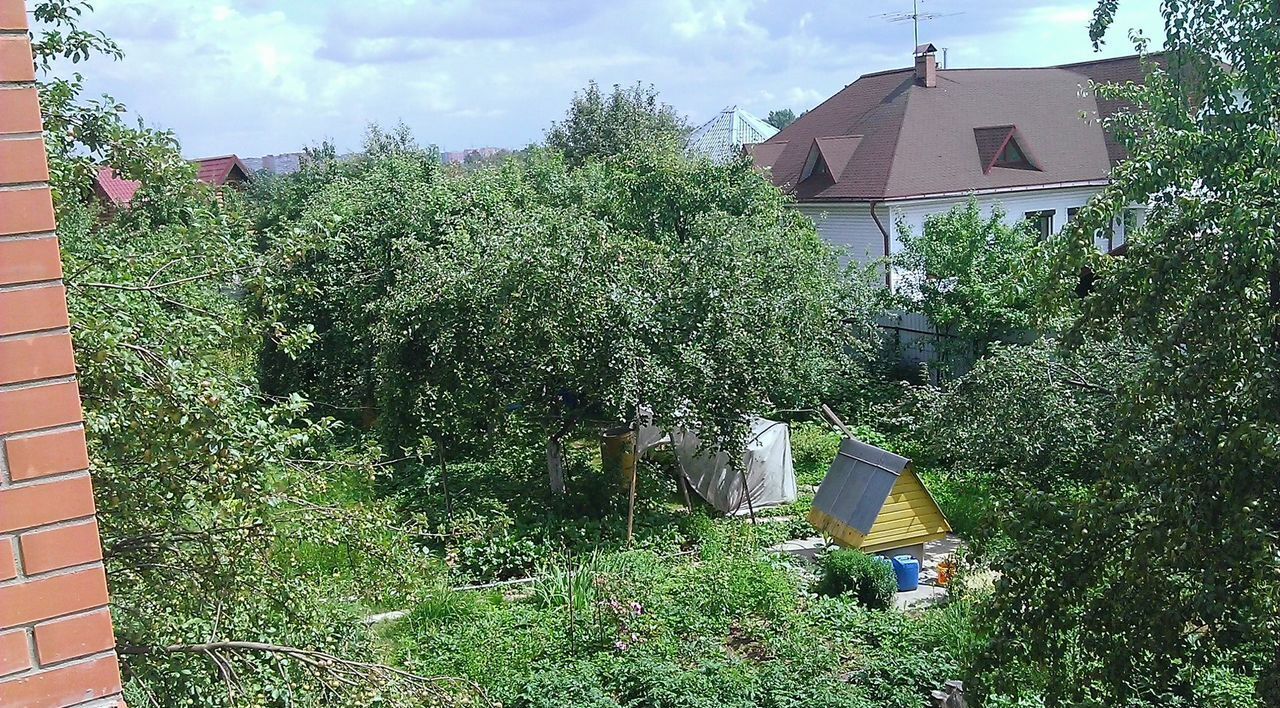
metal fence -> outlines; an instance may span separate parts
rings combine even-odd
[[[890,357],[896,360],[899,367],[908,372],[924,371],[931,381],[937,382],[941,373],[951,376],[958,376],[968,371],[973,362],[972,356],[959,353],[967,348],[957,346],[961,340],[955,335],[938,328],[923,314],[910,312],[891,312],[877,318],[876,323],[886,334],[885,343]]]

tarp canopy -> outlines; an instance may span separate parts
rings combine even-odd
[[[694,430],[680,430],[665,438],[655,426],[642,426],[637,440],[641,454],[661,443],[671,443],[684,473],[695,491],[723,513],[744,514],[750,511],[793,502],[797,496],[796,480],[791,452],[789,427],[783,423],[755,417],[752,422],[747,445],[742,452],[740,469],[735,469],[727,452],[698,451],[701,443]]]

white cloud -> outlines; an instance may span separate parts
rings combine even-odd
[[[342,150],[356,149],[368,121],[409,123],[422,142],[437,142],[444,147],[490,145],[517,147],[539,138],[547,124],[562,115],[571,95],[591,78],[603,84],[649,82],[696,124],[731,102],[763,115],[774,108],[808,109],[866,72],[908,65],[912,39],[910,25],[887,24],[871,15],[894,9],[892,2],[813,0],[800,9],[790,0],[566,0],[363,0],[101,0],[86,24],[119,39],[127,55],[122,63],[96,61],[82,68],[93,91],[108,91],[152,123],[175,128],[190,155],[236,152],[245,155],[287,151],[332,136]],[[923,24],[922,37],[948,48],[952,66],[1028,65],[1083,60],[1093,56],[1084,30],[1093,0],[988,0],[982,4],[953,0],[938,0],[929,6],[938,12],[963,11]],[[1158,36],[1154,0],[1123,2],[1109,54],[1127,53],[1126,30],[1137,25]]]

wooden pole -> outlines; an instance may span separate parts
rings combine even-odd
[[[638,438],[640,418],[639,407],[637,403],[635,420],[631,430],[631,443],[632,447],[629,465],[631,469],[627,524],[627,545],[631,545],[633,540],[634,522],[634,516],[637,492],[638,462]]]
[[[438,457],[441,473],[441,479],[444,497],[446,518],[446,531],[449,535],[453,533],[452,520],[452,506],[447,477],[447,467],[445,458],[443,454],[443,444],[438,444]]]
[[[833,425],[838,428],[845,437],[850,438],[854,437],[843,422],[827,404],[823,403],[820,408],[822,412]]]
[[[634,520],[634,516],[637,491],[637,466],[633,465],[631,470],[630,481],[629,498],[627,522],[627,542],[629,546],[633,540]]]
[[[747,504],[752,525],[756,525],[757,521],[752,502],[747,478],[745,469],[741,471],[741,476],[743,484],[743,491]]]

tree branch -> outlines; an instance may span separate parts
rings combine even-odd
[[[75,284],[81,287],[91,287],[136,292],[154,291],[178,285],[214,277],[252,270],[256,265],[227,269],[215,270],[200,274],[160,283],[153,283],[149,280],[147,284],[141,285],[92,282]]]
[[[239,682],[230,662],[236,655],[261,654],[276,656],[296,662],[308,669],[329,687],[335,682],[351,688],[366,686],[384,686],[389,683],[397,684],[409,693],[437,697],[445,696],[450,685],[460,688],[488,701],[487,695],[480,685],[468,679],[443,676],[424,676],[387,665],[346,659],[321,651],[254,641],[214,641],[201,643],[160,646],[122,643],[116,647],[121,656],[142,656],[192,654],[203,656],[211,660],[232,692]]]

